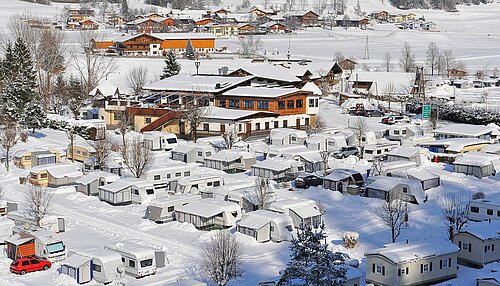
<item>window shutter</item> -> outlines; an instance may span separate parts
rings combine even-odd
[[[376,267],[374,263],[372,265],[372,272],[375,273],[375,267]]]
[[[470,242],[469,245],[468,251],[471,252],[472,245]]]
[[[442,269],[443,262],[444,261],[440,260],[440,269]]]
[[[420,273],[423,273],[423,264],[421,264],[420,267]]]
[[[452,268],[451,267],[451,258],[448,258],[448,267]]]
[[[385,276],[385,266],[382,266],[382,276]]]
[[[401,276],[401,269],[398,269],[398,276]]]
[[[431,272],[432,270],[432,264],[434,263],[430,262],[429,269]]]

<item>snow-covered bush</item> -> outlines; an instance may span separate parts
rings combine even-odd
[[[349,249],[355,248],[359,242],[359,233],[355,232],[345,232],[342,234],[342,238],[344,246],[345,247]]]

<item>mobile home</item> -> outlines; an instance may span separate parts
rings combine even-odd
[[[390,126],[388,130],[388,139],[391,140],[398,141],[402,141],[409,138],[423,135],[423,131],[422,128],[416,125],[410,124],[396,124],[391,126]]]
[[[14,165],[18,167],[18,168],[27,169],[37,166],[52,164],[59,163],[60,161],[60,155],[58,151],[54,150],[19,150],[14,153]]]
[[[415,162],[417,166],[419,166],[425,163],[430,162],[430,153],[428,149],[421,148],[417,147],[401,146],[402,147],[395,148],[388,152],[386,161],[390,162],[395,161],[402,161]]]
[[[396,148],[399,146],[399,143],[395,141],[391,142],[389,142],[373,144],[365,145],[363,149],[363,159],[370,161],[372,161],[376,159],[381,159],[385,157],[387,153]]]
[[[148,149],[153,151],[166,150],[166,151],[174,149],[178,144],[176,135],[172,133],[169,133],[157,131],[149,131],[143,133],[143,141],[144,147]]]
[[[71,143],[67,145],[66,158],[68,159],[73,160],[80,162],[84,162],[85,160],[95,156],[96,152],[95,148],[85,140],[81,137],[77,136],[73,143],[73,150]]]
[[[69,164],[59,164],[55,164],[45,165],[34,167],[30,170],[29,182],[34,185],[42,187],[57,187],[75,184],[75,181],[83,176],[83,173],[79,170],[73,165]]]
[[[267,153],[265,156],[267,158],[281,157],[287,159],[292,159],[298,154],[308,151],[306,146],[304,145],[282,145],[278,146],[269,146]]]
[[[170,222],[175,220],[175,210],[177,207],[185,205],[194,201],[202,199],[201,195],[197,194],[178,194],[171,196],[167,196],[161,197],[151,201],[146,211],[147,218],[157,223],[161,223]]]
[[[178,182],[175,191],[177,193],[188,193],[196,194],[212,188],[224,185],[224,180],[220,176],[203,174],[205,175],[194,175],[187,177],[181,178]]]
[[[347,146],[346,140],[344,136],[332,134],[322,133],[312,134],[307,140],[306,143],[307,148],[310,150],[328,151],[332,152],[336,151],[341,147]]]
[[[318,209],[316,202],[309,200],[293,200],[282,200],[271,203],[269,210],[275,212],[287,215],[291,217],[295,228],[301,225],[311,225],[316,226],[322,223],[322,215]]]
[[[278,181],[289,181],[294,179],[299,173],[304,172],[304,167],[303,163],[298,161],[279,158],[271,158],[263,161],[259,162],[251,167],[252,175],[259,177],[266,178]]]
[[[40,227],[44,229],[52,232],[57,233],[65,232],[65,217],[58,215],[51,214],[43,217],[40,221]],[[16,226],[24,226],[28,225],[33,226],[37,226],[37,222],[33,219],[26,213],[22,211],[15,211],[7,213],[7,217],[15,222]]]
[[[15,226],[15,225],[14,221],[6,217],[0,217],[0,245],[3,245],[6,239],[13,235],[13,230]]]
[[[392,174],[393,176],[398,177],[406,178],[417,181],[421,184],[422,188],[424,191],[432,188],[439,187],[441,184],[440,176],[426,169],[420,168],[410,168],[410,169],[398,171],[394,171]]]
[[[500,220],[500,202],[491,200],[481,199],[479,200],[472,200],[468,202],[467,209],[467,217],[471,220],[477,221],[492,220]]]
[[[61,262],[61,266],[59,270],[60,273],[67,275],[73,278],[79,284],[84,284],[92,281],[93,277],[92,276],[92,259],[89,257],[77,254],[73,254]]]
[[[493,262],[500,261],[500,252],[497,250],[500,246],[500,221],[496,220],[497,221],[470,222],[463,227],[454,237],[453,241],[458,247],[460,249],[458,253],[458,263],[463,265],[481,268],[486,264]]]
[[[264,242],[268,241],[279,242],[289,240],[294,234],[294,227],[292,219],[290,216],[266,210],[256,210],[243,215],[242,219],[237,224],[237,231],[239,232],[255,238],[259,242]]]
[[[125,277],[124,266],[124,262],[122,261],[122,257],[118,252],[103,249],[99,249],[92,246],[88,246],[83,250],[71,250],[68,252],[68,256],[75,254],[90,257],[92,265],[91,269],[92,273],[92,277],[96,282],[106,284],[119,280],[123,279]]]
[[[394,243],[385,245],[384,247],[372,250],[365,253],[367,269],[366,270],[366,282],[378,285],[388,286],[399,285],[403,286],[418,285],[432,285],[457,277],[457,261],[458,247],[449,241],[439,240],[425,240],[425,241],[410,243]]]
[[[269,137],[270,139],[270,143],[275,146],[291,145],[292,144],[304,145],[305,142],[308,136],[306,132],[302,130],[283,128],[275,128],[271,129]]]
[[[152,184],[157,191],[161,190],[165,191],[167,190],[171,191],[175,190],[178,180],[190,176],[195,166],[194,164],[188,164],[177,161],[169,161],[161,165],[157,164],[153,164],[145,170],[141,176],[141,179],[147,182]]]
[[[248,152],[243,151],[227,150],[221,150],[221,151],[210,156],[205,158],[205,166],[209,168],[220,170],[230,173],[244,171],[250,169],[252,165],[256,164],[256,156]]]
[[[324,164],[322,156],[320,152],[321,151],[317,151],[313,150],[315,151],[309,151],[297,154],[297,159],[301,161],[304,165],[304,168],[305,172],[312,173],[319,171],[323,171],[325,168],[328,169],[328,158]],[[326,167],[325,165],[326,162]]]
[[[385,161],[380,164],[380,169],[378,170],[381,174],[375,174],[373,175],[393,176],[393,173],[397,172],[401,172],[409,169],[417,167],[417,165],[415,162],[407,161],[391,161],[389,162]]]
[[[498,155],[490,154],[479,152],[469,152],[457,157],[453,163],[455,167],[455,172],[464,174],[468,175],[472,175],[478,178],[481,178],[495,175],[500,168],[500,158]]]
[[[171,152],[173,160],[180,161],[186,163],[204,163],[204,159],[214,154],[216,150],[212,146],[204,144],[194,144],[186,143],[174,148]]]
[[[118,175],[106,172],[97,171],[88,174],[79,179],[75,181],[76,185],[76,189],[77,191],[89,196],[99,196],[99,187],[115,182],[119,179]]]
[[[178,207],[175,211],[175,214],[177,221],[191,223],[197,228],[202,230],[214,228],[225,228],[232,227],[236,221],[241,215],[241,209],[238,204],[232,202],[222,201],[206,198],[208,199],[198,200],[183,206]]]
[[[116,253],[120,254],[124,263],[124,270],[127,275],[138,278],[156,274],[157,270],[157,262],[164,264],[164,261],[159,261],[165,258],[164,252],[155,251],[153,248],[146,247],[131,243],[125,243],[121,242],[113,245],[105,245],[104,249],[116,252]]]
[[[498,127],[493,126],[489,126],[468,124],[450,124],[435,130],[434,131],[435,138],[439,140],[443,139],[460,138],[471,138],[489,141],[489,143],[496,143],[498,140],[497,136],[499,135]]]

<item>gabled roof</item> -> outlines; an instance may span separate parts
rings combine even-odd
[[[91,258],[89,257],[78,254],[73,254],[60,263],[63,265],[68,266],[72,268],[78,268],[91,261]]]
[[[254,76],[260,78],[277,81],[291,83],[296,83],[300,82],[300,80],[295,73],[295,72],[282,66],[269,64],[256,63],[254,64],[249,64],[245,66],[241,67],[233,73],[242,71]]]
[[[195,201],[183,206],[177,208],[176,211],[196,215],[205,218],[210,218],[219,214],[226,211],[234,212],[235,211],[240,211],[240,208],[238,204],[231,202],[215,200],[216,199],[204,199]]]
[[[469,137],[477,137],[488,134],[492,133],[495,129],[494,127],[490,126],[479,125],[465,124],[451,124],[434,130],[435,135],[436,134],[455,135]]]
[[[231,162],[241,158],[254,158],[256,157],[252,154],[248,152],[243,151],[227,150],[222,150],[218,152],[217,152],[206,158],[206,160],[220,161],[227,162]]]
[[[185,74],[178,74],[178,75],[145,85],[143,89],[147,90],[179,92],[192,92],[221,93],[244,83],[252,79],[254,76],[239,77],[217,76],[189,75]]]
[[[300,162],[293,160],[289,160],[281,158],[275,158],[277,157],[273,158],[269,158],[256,164],[251,167],[254,168],[259,168],[276,171],[284,171],[291,168],[295,166],[303,166],[302,162]]]
[[[335,181],[340,181],[348,178],[352,176],[353,175],[357,174],[361,175],[360,172],[357,171],[352,169],[335,169],[334,171],[327,176],[323,178],[326,180]]]
[[[222,96],[230,96],[245,97],[256,98],[254,97],[263,98],[276,98],[288,95],[294,93],[301,91],[295,88],[273,87],[244,87],[237,87],[223,93]]]
[[[246,110],[232,109],[211,106],[206,108],[208,109],[207,114],[202,118],[207,119],[212,119],[235,120],[240,120],[253,117],[259,115],[264,117],[275,116],[277,115],[271,112],[259,111]]]
[[[479,222],[469,222],[463,227],[459,233],[467,233],[481,240],[495,240],[500,239],[500,221],[491,220],[491,222],[487,221]]]

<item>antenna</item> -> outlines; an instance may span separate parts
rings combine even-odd
[[[367,34],[366,39],[365,46],[364,55],[363,59],[369,59],[369,49],[368,40],[368,36]]]

